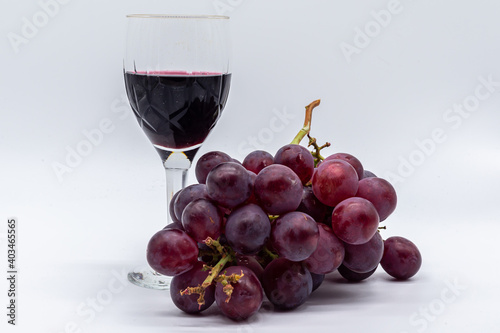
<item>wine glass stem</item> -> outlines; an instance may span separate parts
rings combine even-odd
[[[190,168],[191,163],[183,153],[171,153],[169,157],[163,163],[166,173],[167,206],[167,218],[168,224],[173,222],[169,211],[170,207],[170,202],[174,194],[185,187],[189,166]],[[171,278],[160,274],[148,267],[138,270],[134,270],[127,275],[130,282],[136,285],[157,290],[168,290],[170,285]]]
[[[166,177],[167,205],[167,218],[168,224],[172,223],[173,221],[171,217],[170,207],[170,203],[172,199],[173,195],[185,187],[187,177],[188,169],[170,168],[165,165]]]

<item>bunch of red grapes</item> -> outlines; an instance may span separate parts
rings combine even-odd
[[[185,313],[197,313],[206,309],[216,302],[222,313],[233,320],[243,320],[258,312],[265,296],[277,309],[288,310],[296,308],[305,302],[311,293],[322,284],[325,275],[337,270],[348,281],[360,281],[372,275],[380,264],[387,273],[396,279],[405,280],[416,274],[423,262],[418,248],[410,241],[402,237],[391,237],[383,241],[379,231],[379,223],[384,220],[395,210],[397,201],[396,192],[389,182],[364,169],[360,161],[350,154],[339,153],[323,158],[317,149],[315,153],[298,144],[292,143],[281,148],[274,156],[267,152],[258,150],[247,155],[242,164],[219,150],[206,153],[197,162],[195,172],[199,184],[189,186],[175,194],[170,206],[171,217],[174,222],[155,234],[148,243],[147,258],[150,266],[159,273],[173,277],[169,292],[175,305]]]

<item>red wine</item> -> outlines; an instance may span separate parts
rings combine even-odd
[[[231,78],[231,74],[170,72],[162,71],[160,72],[139,73],[125,72],[125,80],[128,97],[133,110],[141,127],[162,157],[168,150],[184,150],[198,148],[205,139],[219,118],[227,100]]]

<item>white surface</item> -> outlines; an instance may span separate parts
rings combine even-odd
[[[37,1],[1,1],[1,22],[0,145],[2,160],[0,179],[0,220],[15,216],[19,219],[19,270],[18,327],[8,327],[3,309],[1,326],[19,332],[216,332],[297,332],[305,330],[355,332],[490,332],[498,330],[497,306],[500,289],[498,285],[498,198],[500,158],[500,86],[489,94],[479,77],[500,82],[500,38],[499,3],[494,1],[403,0],[389,23],[348,61],[341,51],[342,43],[354,44],[357,27],[374,26],[372,12],[388,8],[389,1],[248,1],[68,1],[16,53],[8,38],[8,33],[22,34],[23,17],[30,20],[42,9]],[[233,83],[225,114],[199,153],[220,149],[241,160],[249,149],[264,148],[272,153],[293,138],[303,122],[303,106],[320,97],[323,102],[315,113],[312,134],[322,141],[332,141],[334,151],[350,152],[362,160],[366,168],[382,176],[397,175],[398,207],[382,236],[401,235],[413,240],[423,252],[423,267],[417,276],[407,283],[394,283],[380,270],[370,280],[358,285],[339,283],[338,276],[333,274],[303,307],[289,313],[273,312],[267,305],[247,323],[237,324],[223,318],[215,307],[199,317],[187,317],[175,308],[165,293],[141,289],[117,280],[130,268],[144,261],[144,248],[150,236],[164,224],[164,173],[155,151],[137,125],[125,101],[121,69],[126,13],[215,13],[220,5],[232,19],[234,44]],[[58,179],[53,163],[65,163],[68,152],[86,140],[84,132],[98,128],[108,118],[108,132],[91,152]],[[446,111],[458,103],[471,102],[478,91],[484,98],[466,118]],[[437,128],[443,139],[424,155],[416,142],[427,142]],[[6,279],[0,279],[2,304],[6,304]],[[462,289],[450,290],[449,283],[459,285]],[[409,170],[402,161],[415,161]],[[1,260],[6,257],[3,236]],[[427,320],[420,312],[430,308]],[[100,299],[93,311],[92,299]],[[7,232],[3,221],[0,234]]]

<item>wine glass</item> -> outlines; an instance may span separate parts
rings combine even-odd
[[[166,171],[167,209],[167,223],[175,222],[169,207],[173,194],[185,187],[187,174],[197,151],[217,122],[225,105],[228,96],[231,78],[230,59],[229,16],[189,15],[165,15],[135,14],[127,16],[127,29],[126,50],[124,60],[124,77],[128,98],[138,122],[158,153]],[[155,272],[148,267],[139,271],[133,271],[128,274],[128,280],[137,285],[153,289],[169,289],[170,278]],[[165,227],[164,222],[157,227]]]

